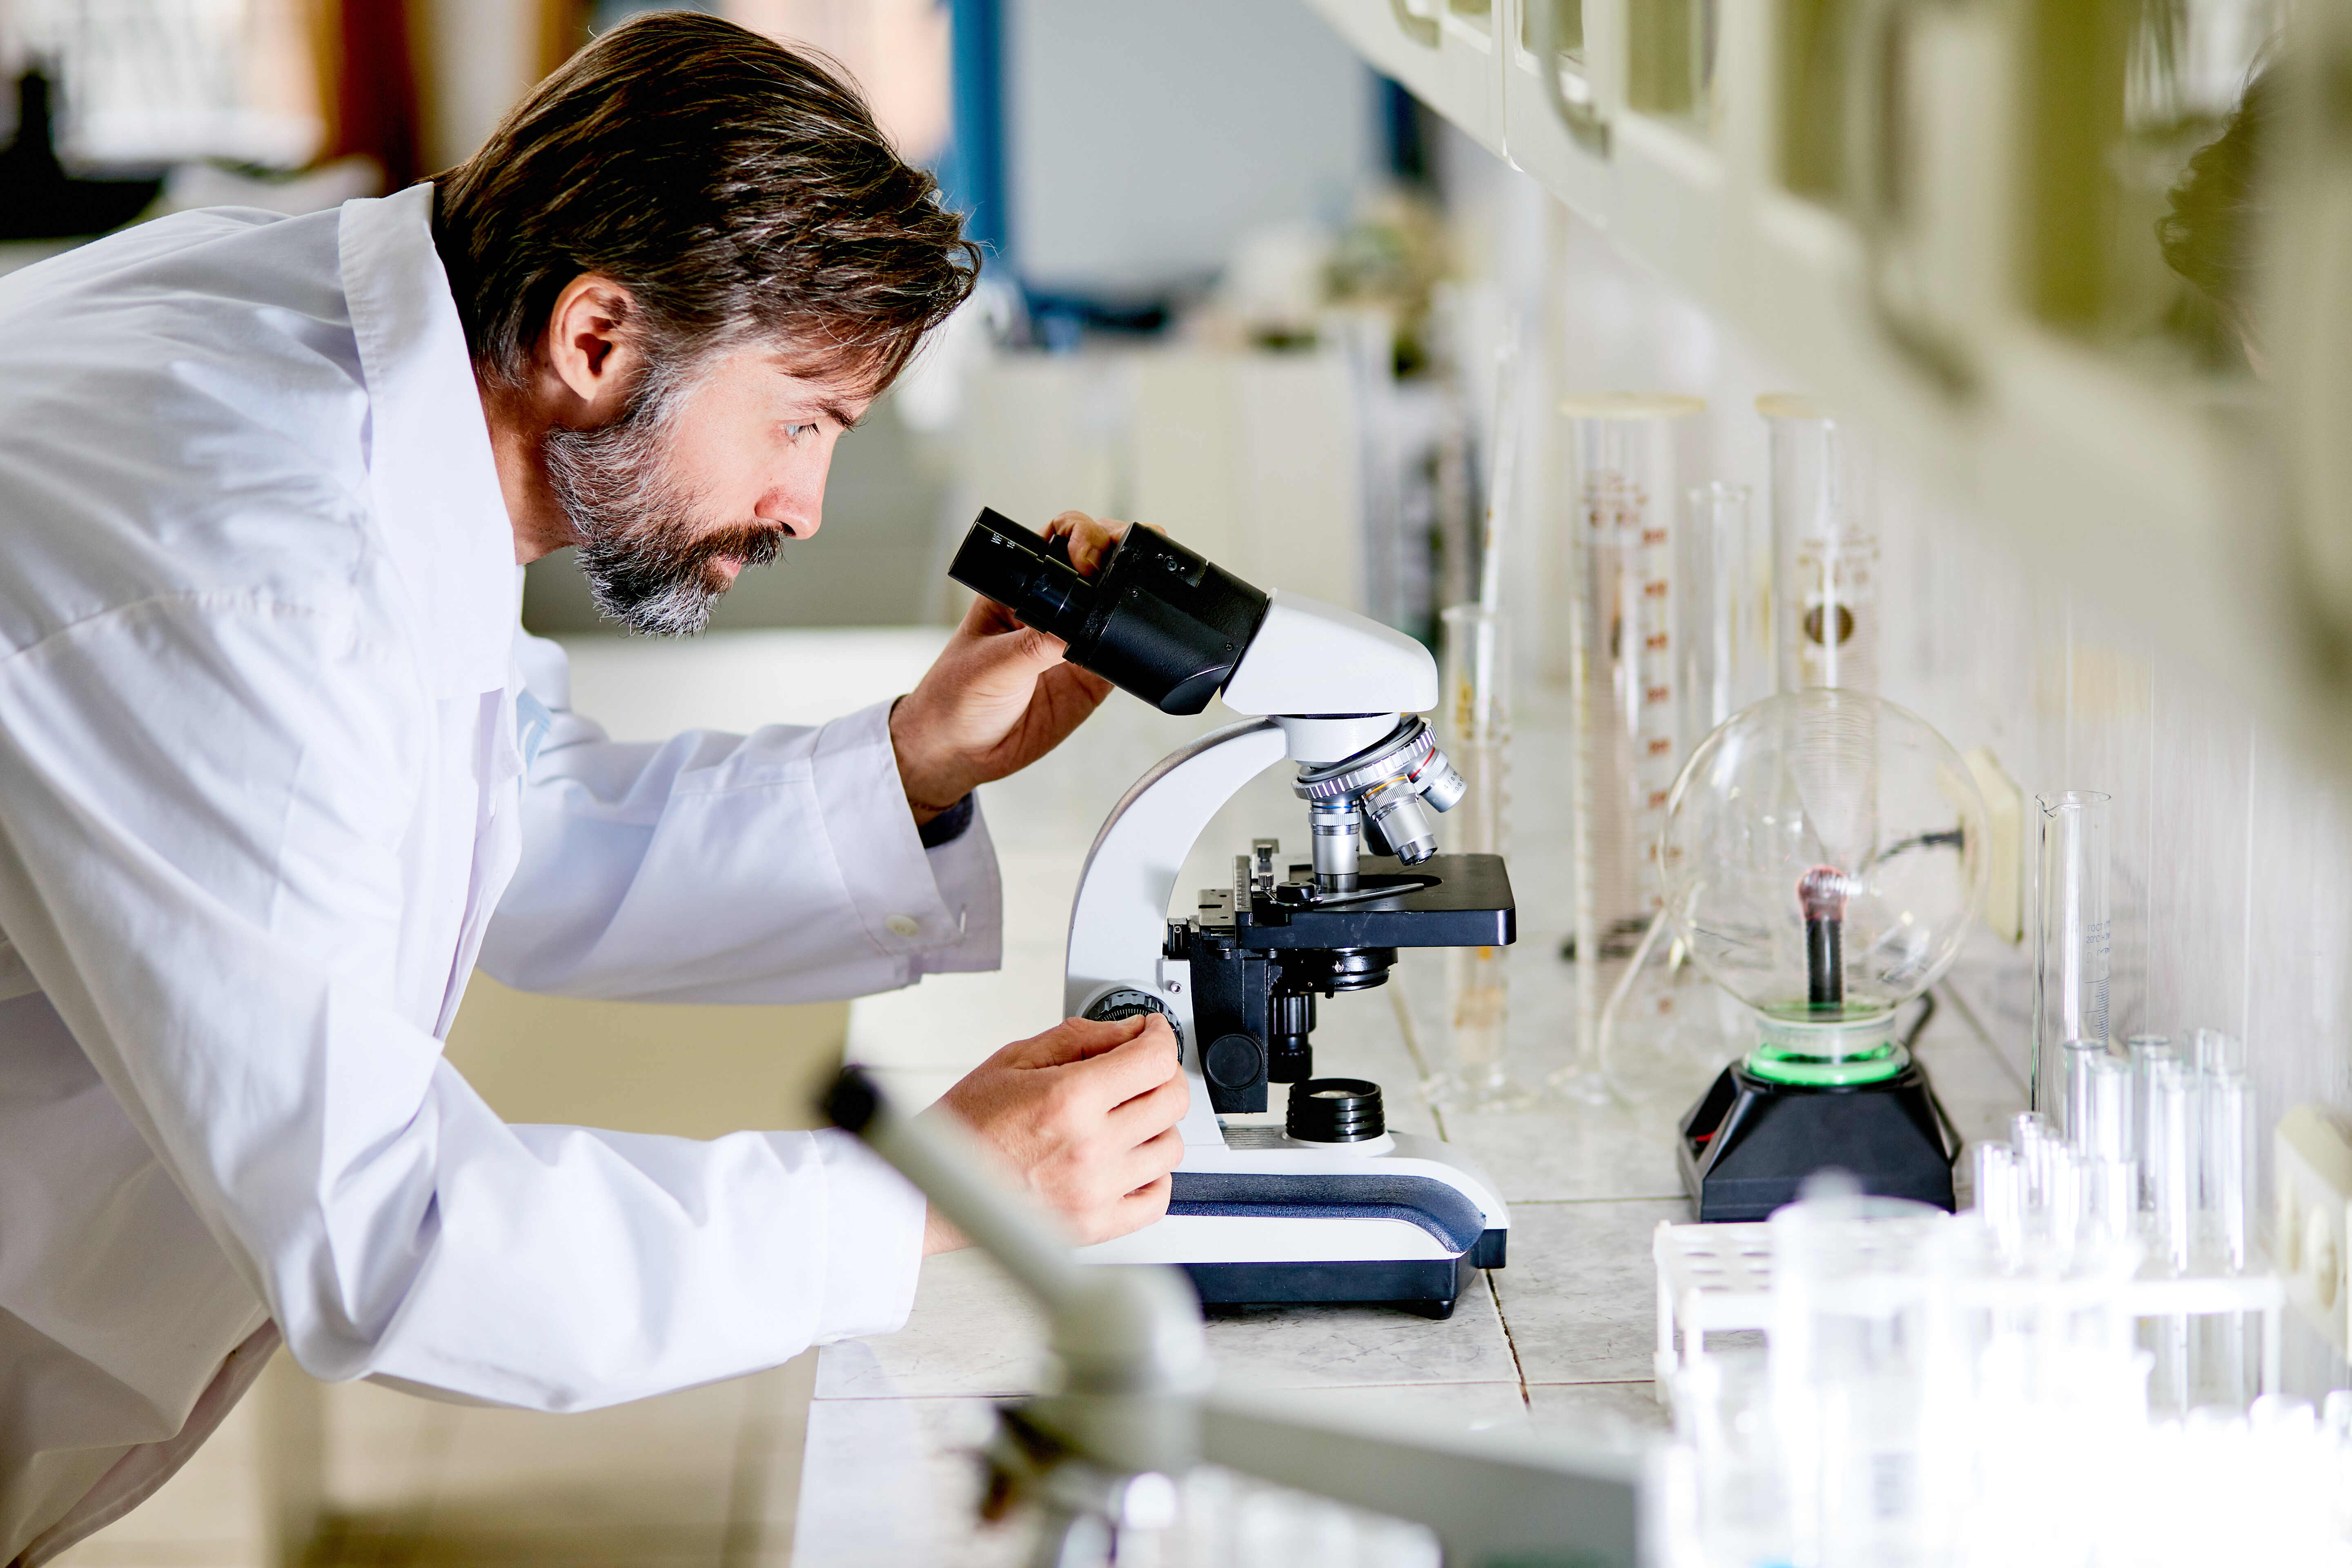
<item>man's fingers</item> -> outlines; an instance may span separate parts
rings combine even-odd
[[[1020,624],[1006,607],[984,595],[975,595],[959,627],[960,636],[969,638],[982,638],[1019,628]]]
[[[966,689],[1003,686],[1007,691],[1029,689],[1042,672],[1060,666],[1067,645],[1046,632],[1024,626],[1003,615],[1000,626],[976,630],[970,619],[962,630],[973,636],[957,654],[957,682]]]
[[[1164,1016],[1155,1013],[1146,1013],[1115,1022],[1127,1028],[1127,1033],[1115,1037],[1100,1032],[1092,1035],[1082,1055],[1088,1058],[1102,1055],[1129,1041],[1148,1035],[1162,1041],[1172,1054],[1176,1049],[1174,1035]]]
[[[1162,1131],[1122,1155],[1118,1167],[1121,1184],[1130,1193],[1169,1176],[1181,1163],[1185,1151],[1180,1132],[1171,1128]]]
[[[1112,1108],[1108,1114],[1108,1124],[1114,1136],[1141,1143],[1180,1123],[1189,1107],[1190,1091],[1187,1079],[1178,1071],[1162,1083]]]
[[[1074,1079],[1084,1085],[1083,1093],[1105,1113],[1161,1086],[1171,1078],[1181,1078],[1181,1062],[1165,1023],[1154,1018],[1159,1026],[1139,1028],[1135,1037],[1089,1056],[1067,1068]]]
[[[1148,1020],[1139,1017],[1113,1020],[1093,1020],[1074,1016],[1033,1037],[1006,1047],[1006,1053],[1020,1053],[1022,1066],[1037,1067],[1073,1065],[1104,1054],[1134,1039],[1142,1033]]]
[[[1083,575],[1091,577],[1098,572],[1104,559],[1129,525],[1109,520],[1099,520],[1078,510],[1058,513],[1047,525],[1046,537],[1050,538],[1067,536],[1070,564]]]
[[[1172,1182],[1165,1175],[1121,1198],[1113,1207],[1105,1231],[1100,1239],[1108,1239],[1131,1233],[1157,1221],[1166,1214],[1172,1194]]]

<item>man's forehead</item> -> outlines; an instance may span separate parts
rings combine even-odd
[[[815,364],[809,354],[787,350],[762,351],[755,356],[764,368],[812,396],[860,406],[872,401],[876,391],[869,378],[856,373],[855,369]]]

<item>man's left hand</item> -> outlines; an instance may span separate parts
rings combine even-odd
[[[1112,689],[1102,678],[1063,662],[1063,641],[1016,621],[1005,608],[982,597],[974,603],[948,645],[913,692],[898,700],[890,713],[889,731],[903,786],[917,824],[928,823],[979,784],[1008,776],[1052,750],[1094,710]],[[1128,526],[1070,510],[1054,518],[1047,537],[1068,536],[1071,564],[1090,578]]]

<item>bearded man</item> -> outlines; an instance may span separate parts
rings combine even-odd
[[[1105,694],[1048,639],[979,607],[912,694],[824,726],[618,745],[569,709],[561,650],[519,632],[520,564],[572,544],[604,612],[639,633],[693,633],[736,574],[815,533],[831,451],[971,286],[977,258],[925,174],[899,161],[854,89],[816,62],[712,17],[671,13],[611,31],[533,92],[468,163],[436,181],[310,217],[199,211],[127,230],[0,281],[0,1563],[37,1564],[148,1496],[211,1431],[281,1341],[310,1374],[547,1410],[588,1408],[776,1365],[812,1343],[898,1325],[923,1252],[959,1243],[907,1186],[841,1134],[748,1131],[710,1142],[501,1121],[442,1057],[441,1043],[476,964],[520,989],[594,997],[745,1004],[845,997],[997,962],[999,888],[973,790],[1050,750]],[[1066,1023],[997,1054],[945,1102],[1086,1240],[1125,1233],[1164,1212],[1186,1091],[1164,1023]],[[1072,513],[1056,523],[1086,567],[1114,531]]]

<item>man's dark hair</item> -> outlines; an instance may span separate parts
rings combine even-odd
[[[969,294],[981,256],[938,198],[936,181],[898,158],[856,88],[826,61],[709,15],[667,11],[635,17],[599,37],[539,85],[467,161],[437,180],[436,236],[478,371],[493,382],[520,385],[560,290],[581,273],[603,273],[631,293],[644,351],[657,364],[748,342],[772,342],[793,355],[791,369],[879,392],[901,371],[923,336]]]

